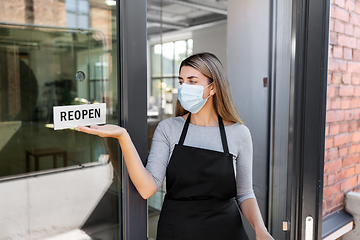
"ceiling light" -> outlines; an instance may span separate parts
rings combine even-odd
[[[105,1],[108,6],[115,6],[116,5],[116,1],[114,0],[107,0]]]

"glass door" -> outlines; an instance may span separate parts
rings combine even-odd
[[[0,13],[0,195],[3,196],[0,201],[1,226],[0,239],[120,239],[120,223],[119,162],[118,145],[108,140],[78,132],[73,128],[61,130],[54,130],[53,107],[101,103],[106,103],[106,123],[118,124],[118,102],[116,15],[115,1],[85,0],[46,1],[41,0],[27,0],[23,1],[0,1],[0,7],[6,10]]]

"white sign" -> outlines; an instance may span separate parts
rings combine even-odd
[[[96,104],[79,105],[63,106],[53,107],[54,123],[54,130],[58,130],[63,129],[76,127],[80,125],[83,126],[98,124],[106,124],[106,103],[94,103]]]

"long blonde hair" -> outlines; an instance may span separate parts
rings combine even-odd
[[[234,101],[230,90],[229,83],[225,75],[225,71],[220,61],[214,54],[206,52],[194,54],[183,60],[180,66],[179,71],[181,71],[181,68],[185,66],[190,66],[197,70],[205,76],[210,79],[210,82],[214,82],[216,90],[213,100],[215,110],[223,119],[228,121],[235,122],[243,123],[235,107]],[[176,116],[184,115],[187,111],[183,109],[179,101],[177,101],[176,112]]]

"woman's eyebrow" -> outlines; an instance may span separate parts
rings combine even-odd
[[[186,78],[189,79],[195,78],[200,79],[196,76],[190,76]],[[179,80],[183,80],[183,78],[182,77],[178,77]]]

